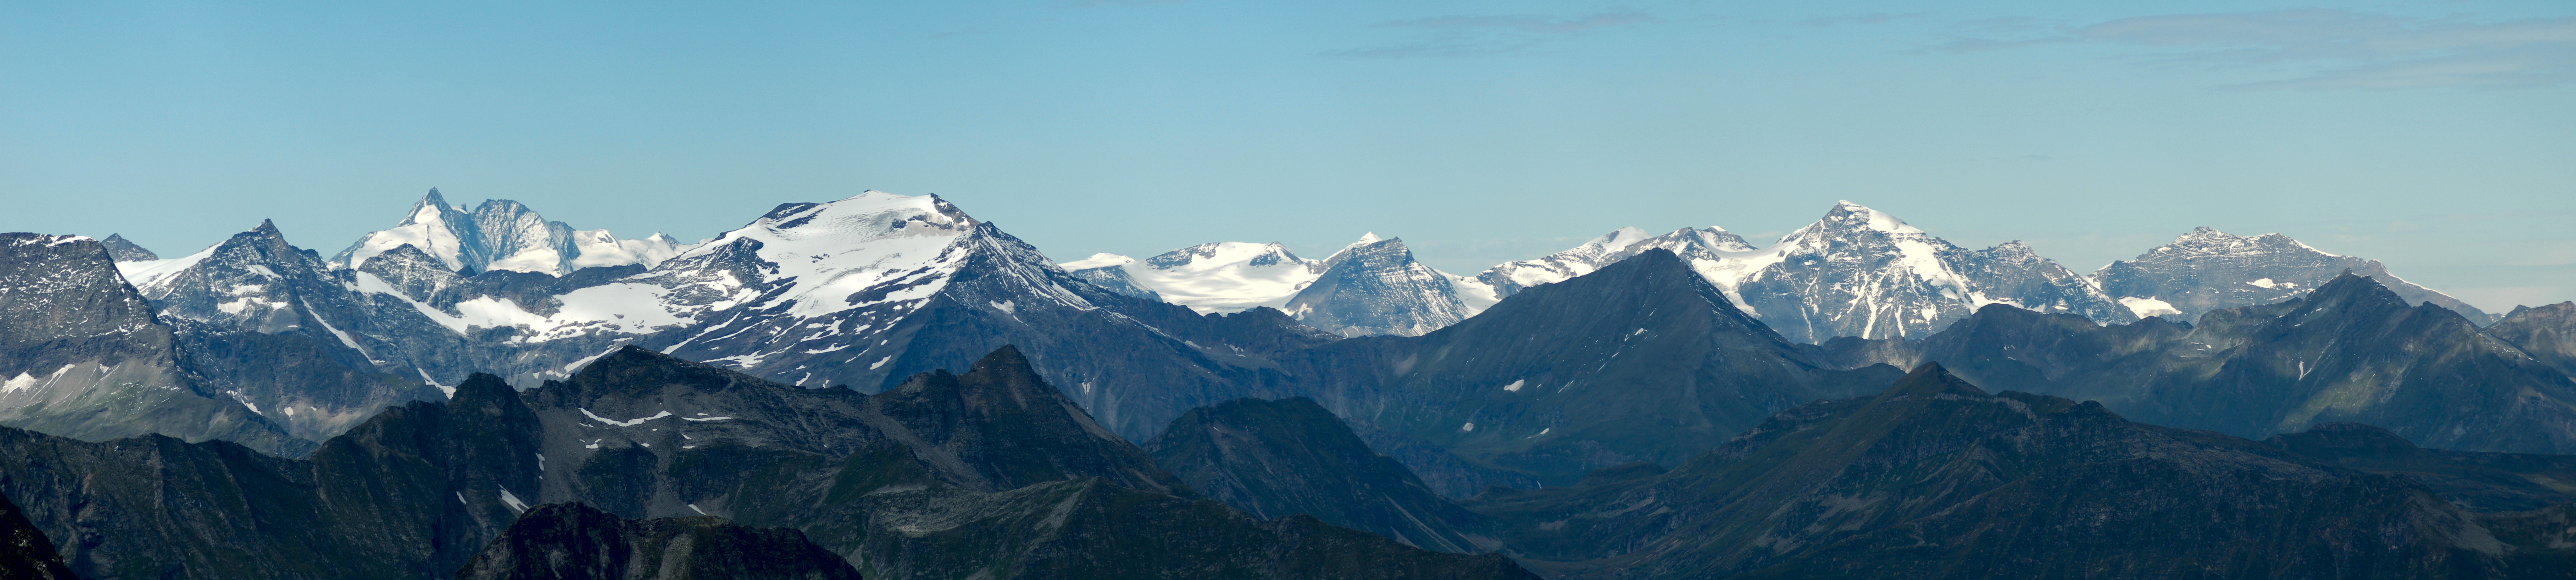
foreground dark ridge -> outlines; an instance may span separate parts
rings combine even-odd
[[[2156,427],[2126,421],[2095,403],[2013,392],[1990,395],[1934,365],[1924,365],[1878,396],[1818,402],[1787,410],[1753,430],[1668,472],[1647,464],[1598,472],[1576,487],[1488,495],[1471,506],[1507,526],[1501,536],[1511,550],[1554,577],[1579,578],[2564,578],[2572,551],[2563,528],[2569,504],[2534,512],[2471,514],[2410,479],[2334,468],[2269,446],[2213,433]]]
[[[1353,423],[1364,436],[1384,432],[1371,445],[1407,461],[1436,489],[1452,497],[1466,497],[1488,486],[1571,485],[1592,469],[1642,461],[1676,465],[1781,410],[1817,399],[1875,393],[1903,372],[1893,367],[1836,370],[1739,309],[1720,291],[1670,251],[1655,248],[1582,277],[1523,290],[1473,318],[1419,337],[1372,337],[1351,339],[1284,355],[1278,391],[1306,395]],[[1395,451],[1410,442],[1424,442],[1460,459],[1448,464]]]
[[[837,555],[817,546],[796,530],[780,528],[749,528],[706,516],[644,520],[627,520],[580,503],[543,505],[528,511],[472,559],[455,577],[459,580],[649,580],[668,578],[814,580],[860,580],[860,574]]]
[[[94,443],[0,428],[0,494],[24,506],[35,527],[55,539],[70,568],[88,578],[443,578],[455,573],[532,504],[579,501],[627,519],[714,515],[744,526],[794,528],[872,578],[1025,578],[1240,577],[1531,578],[1502,555],[1462,556],[1430,552],[1301,516],[1263,521],[1194,495],[1138,449],[1094,423],[1009,347],[994,352],[965,374],[925,373],[882,395],[800,389],[632,348],[604,355],[570,379],[520,394],[488,374],[465,382],[447,404],[416,402],[387,411],[323,445],[307,460],[279,459],[225,442],[193,444],[158,436]]]

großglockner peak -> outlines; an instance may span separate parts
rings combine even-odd
[[[1371,232],[1323,261],[1323,273],[1289,299],[1284,310],[1301,322],[1318,329],[1347,336],[1383,334],[1417,336],[1462,321],[1493,302],[1489,300],[1471,304],[1461,297],[1476,294],[1490,295],[1490,290],[1459,291],[1458,285],[1470,279],[1445,274],[1417,261],[1399,237],[1382,239]]]
[[[2411,303],[2429,302],[2450,309],[2482,325],[2497,318],[2446,294],[2396,278],[2378,261],[2324,252],[2278,233],[2249,236],[2232,235],[2207,227],[2199,227],[2166,245],[2151,249],[2130,260],[2113,262],[2090,275],[2100,288],[2143,315],[2179,315],[2188,319],[2213,310],[2274,303],[2303,295],[2346,271],[2373,278]]]
[[[331,259],[332,264],[355,269],[372,257],[407,244],[436,257],[451,270],[469,271],[510,270],[562,276],[580,268],[632,264],[652,266],[688,248],[659,233],[640,239],[622,241],[606,230],[575,230],[563,222],[549,221],[527,206],[511,200],[487,200],[470,211],[449,205],[435,188],[430,190],[395,227],[367,234]]]

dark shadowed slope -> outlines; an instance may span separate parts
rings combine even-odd
[[[470,378],[447,405],[419,402],[393,408],[326,443],[307,460],[278,459],[225,442],[190,444],[159,436],[94,443],[0,428],[0,494],[24,506],[37,529],[62,540],[66,564],[88,578],[449,578],[531,504],[581,502],[632,519],[712,515],[747,526],[793,528],[873,578],[1020,578],[1249,577],[1528,578],[1505,557],[1440,554],[1307,518],[1257,519],[1191,493],[1138,448],[1100,428],[1009,349],[989,355],[967,374],[926,373],[883,395],[793,387],[634,348],[606,355],[571,378],[520,394],[489,374]]]
[[[1294,391],[1311,397],[1367,431],[1375,428],[1442,447],[1471,464],[1520,473],[1551,485],[1571,484],[1590,469],[1639,461],[1675,465],[1782,409],[1822,398],[1873,392],[1901,373],[1889,367],[1855,373],[1825,370],[1803,351],[1731,305],[1721,292],[1671,253],[1658,248],[1572,280],[1525,289],[1475,317],[1424,336],[1352,339],[1309,350],[1289,371]]]
[[[860,574],[838,556],[808,541],[801,532],[792,529],[743,527],[710,516],[629,520],[575,502],[534,507],[490,543],[454,577],[458,580],[647,580],[672,579],[815,580],[859,580]]]
[[[2382,428],[2354,423],[2326,423],[2304,432],[2277,435],[2264,440],[2265,444],[2327,464],[2381,474],[2408,477],[2427,486],[2440,496],[2468,510],[2483,512],[2532,510],[2576,501],[2576,456],[2564,455],[2496,453],[2423,449]]]
[[[1306,513],[1330,524],[1373,532],[1416,546],[1450,552],[1490,551],[1491,542],[1478,543],[1483,518],[1435,494],[1399,461],[1373,452],[1339,419],[1310,400],[1301,397],[1273,401],[1243,399],[1191,410],[1145,447],[1161,467],[1174,473],[1198,492],[1259,517],[1274,518]]]
[[[76,578],[63,563],[52,542],[28,520],[17,506],[4,498],[0,498],[0,580],[72,580]]]
[[[1648,468],[1602,473],[1583,485],[1489,498],[1474,508],[1515,526],[1503,537],[1516,551],[1567,577],[1592,578],[2404,578],[2486,578],[2562,571],[2525,569],[2480,520],[2411,481],[2329,467],[2248,440],[2131,423],[2095,404],[2013,392],[1990,395],[1928,364],[1878,396],[1813,403],[1783,412],[1763,425],[1667,473]]]

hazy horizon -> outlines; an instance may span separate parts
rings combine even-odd
[[[1059,1],[971,5],[604,5],[469,3],[431,6],[19,4],[1,9],[0,136],[0,230],[125,236],[167,256],[183,255],[272,217],[297,245],[329,254],[395,221],[430,186],[454,203],[513,198],[573,227],[695,240],[741,225],[780,202],[837,200],[867,189],[942,196],[1067,262],[1101,251],[1140,257],[1208,241],[1278,241],[1319,256],[1369,231],[1406,240],[1426,263],[1457,274],[1557,251],[1617,228],[1725,227],[1761,245],[1850,199],[1971,249],[2019,239],[2079,273],[2134,256],[2201,225],[2241,235],[2280,232],[2328,252],[2381,260],[2397,275],[2495,312],[2576,298],[2576,108],[2576,5],[2536,2],[2219,3],[1839,2],[1734,7],[1690,2],[1314,3]]]

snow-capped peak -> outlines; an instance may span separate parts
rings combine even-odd
[[[1372,231],[1366,233],[1356,241],[1349,246],[1357,246],[1377,243],[1384,240]]]
[[[678,254],[684,248],[661,234],[638,240],[620,240],[606,230],[575,230],[561,222],[549,221],[524,204],[509,200],[488,200],[469,211],[448,204],[438,190],[433,189],[414,204],[404,220],[391,228],[370,233],[331,259],[339,267],[356,269],[369,259],[406,244],[422,250],[452,270],[511,270],[561,275],[586,267],[640,264],[649,267]]]

